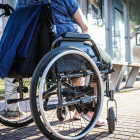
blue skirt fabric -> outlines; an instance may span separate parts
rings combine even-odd
[[[14,11],[11,15],[8,21],[6,26],[2,37],[0,43],[0,78],[4,78],[7,76],[10,69],[13,63],[14,59],[16,55],[17,49],[23,38],[28,28],[32,22],[33,20],[37,19],[38,13],[40,13],[42,6],[43,5],[32,5],[34,6],[30,6],[27,8],[21,8],[17,10]],[[17,51],[20,52],[22,55],[23,51],[22,51]],[[29,39],[28,41],[27,45],[29,43]],[[18,50],[22,50],[24,49],[20,49]],[[28,51],[27,47],[26,50]],[[29,32],[32,33],[32,31]],[[25,50],[24,52],[26,52]]]
[[[29,45],[31,41],[32,36],[36,26],[40,13],[37,14],[37,15],[32,21],[26,31],[17,49],[16,56],[16,58],[27,58],[28,53],[30,48],[29,49]]]

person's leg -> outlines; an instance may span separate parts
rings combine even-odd
[[[73,85],[76,86],[84,86],[84,78],[82,76],[81,78],[77,78],[72,80]],[[76,109],[74,117],[76,119],[80,119],[80,115]]]
[[[84,78],[83,77],[81,78],[77,78],[72,81],[74,86],[80,86],[78,85],[84,86]],[[94,81],[91,85],[91,87],[95,88],[94,89],[94,95],[97,95],[97,86],[95,82]],[[92,118],[92,117],[94,113],[89,111],[86,115],[90,118]],[[75,116],[80,116],[80,115],[76,109],[75,114]],[[93,108],[95,106],[93,101]]]
[[[83,115],[86,119],[87,120],[89,120],[89,122],[92,118],[94,114],[94,112],[89,111],[87,114]],[[97,125],[102,126],[107,124],[107,121],[104,119],[99,118],[96,124]],[[95,88],[94,89],[94,95],[97,95],[97,85],[94,81],[91,85],[91,87]],[[104,91],[106,87],[106,83],[104,81],[103,83]],[[93,101],[93,103],[93,108],[95,105]]]
[[[76,86],[84,86],[84,79],[86,78],[82,77],[80,78],[76,78],[72,80],[73,85]]]
[[[88,119],[86,120],[90,120],[94,114],[94,112],[88,111],[88,113],[84,115],[82,115]],[[91,87],[95,88],[94,89],[94,95],[97,95],[97,84],[94,82],[92,82]],[[95,107],[94,101],[93,103],[93,107]]]
[[[84,78],[77,78],[72,81],[74,86],[80,86],[78,85],[84,86]],[[84,119],[85,117],[87,121],[88,119],[90,122],[90,120],[94,114],[95,113],[90,111],[86,114],[82,116],[84,116]],[[106,120],[99,118],[97,122],[97,125],[105,125],[106,124]],[[95,88],[94,89],[94,95],[97,95],[97,85],[94,81],[91,85],[91,87]],[[74,117],[76,119],[80,119],[80,115],[76,109]],[[103,86],[105,91],[105,89],[106,85],[105,87],[106,83],[104,81]],[[95,105],[93,101],[93,103],[93,108]]]

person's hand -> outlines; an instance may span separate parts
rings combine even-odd
[[[82,29],[83,33],[88,33],[88,25],[87,21],[80,8],[76,11],[76,12],[73,17],[76,22]]]
[[[83,33],[88,34],[88,30],[83,30]]]

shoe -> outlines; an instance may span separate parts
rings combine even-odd
[[[81,118],[81,116],[74,115],[73,118],[76,120],[80,120]]]
[[[99,118],[96,124],[96,125],[101,126],[103,126],[107,124],[107,120]],[[91,120],[91,118],[86,115],[82,114],[81,117],[86,120],[90,122]]]
[[[91,118],[86,115],[82,114],[81,117],[86,120],[90,122],[91,120]]]
[[[105,119],[101,119],[100,116],[96,124],[96,125],[101,126],[105,126],[107,124],[107,120]]]

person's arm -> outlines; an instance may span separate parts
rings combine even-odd
[[[80,8],[76,11],[76,12],[73,17],[74,19],[81,28],[82,28],[83,32],[84,33],[88,33],[88,26],[87,21]]]

